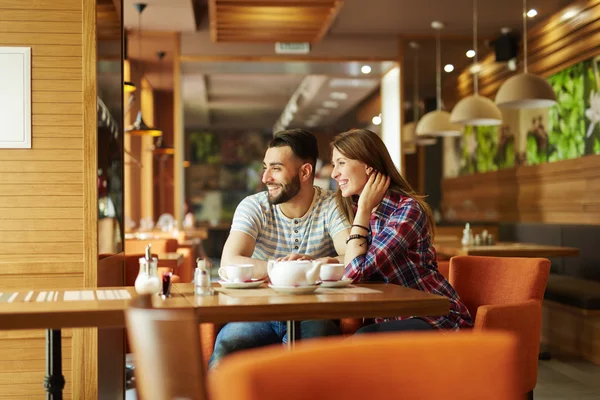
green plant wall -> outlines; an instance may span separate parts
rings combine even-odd
[[[461,175],[485,172],[522,165],[530,165],[576,158],[586,155],[600,154],[600,76],[599,69],[600,55],[592,60],[588,60],[565,69],[549,77],[548,81],[557,95],[557,105],[545,110],[520,110],[520,123],[506,123],[498,127],[465,127],[464,134],[455,147],[460,165],[458,169]]]

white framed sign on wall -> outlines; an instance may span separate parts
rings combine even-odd
[[[0,47],[0,148],[31,148],[31,47]]]

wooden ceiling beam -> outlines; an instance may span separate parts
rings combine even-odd
[[[257,41],[264,42],[293,41],[306,41],[312,43],[319,42],[329,30],[343,4],[343,0],[283,0],[274,2],[263,0],[208,0],[210,34],[212,42]]]
[[[304,21],[238,21],[234,22],[226,21],[219,21],[216,26],[220,29],[237,28],[256,29],[260,29],[262,28],[267,29],[290,28],[310,29],[319,30],[321,29],[321,23],[308,23]]]
[[[217,39],[232,42],[246,42],[269,43],[273,43],[273,35],[247,35],[241,34],[225,35],[219,34]],[[315,37],[312,35],[277,35],[277,41],[288,42],[307,42],[313,39]]]
[[[306,15],[301,15],[287,14],[278,16],[274,15],[267,15],[259,17],[255,17],[247,15],[229,15],[220,17],[218,21],[237,22],[243,21],[254,22],[286,22],[290,21],[312,23],[317,23],[322,24],[325,18]]]
[[[312,1],[292,0],[278,0],[275,2],[267,0],[251,0],[247,1],[233,0],[219,0],[219,4],[223,6],[242,7],[273,7],[274,5],[278,7],[330,7],[334,6],[337,0],[316,0]]]
[[[327,6],[311,7],[283,7],[279,6],[261,7],[250,7],[224,6],[216,5],[217,13],[223,14],[228,13],[256,15],[260,16],[265,15],[285,15],[290,13],[308,15],[320,15],[325,16],[329,14],[331,7]]]

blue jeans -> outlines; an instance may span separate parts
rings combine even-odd
[[[419,318],[409,318],[411,319],[397,320],[393,320],[385,322],[377,323],[365,326],[356,331],[356,335],[364,334],[393,332],[410,331],[426,331],[436,329],[430,325],[430,324]]]
[[[222,358],[237,351],[270,345],[280,343],[287,343],[287,329],[286,322],[276,321],[271,321],[267,322],[238,322],[226,324],[220,331],[217,336],[213,353],[209,362],[209,368],[213,368],[220,362]],[[308,320],[301,322],[301,326],[300,333],[301,339],[307,339],[319,337],[341,335],[341,329],[331,320]]]

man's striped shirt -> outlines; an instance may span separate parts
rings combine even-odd
[[[312,204],[304,216],[300,218],[288,218],[281,211],[279,205],[271,205],[268,201],[268,195],[266,191],[246,197],[237,207],[234,216],[231,231],[238,231],[246,233],[257,240],[252,258],[267,260],[285,256],[291,253],[309,255],[314,258],[337,256],[332,239],[339,233],[350,226],[336,205],[334,193],[315,186],[315,192]]]

